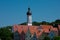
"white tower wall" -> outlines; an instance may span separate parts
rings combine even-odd
[[[32,16],[31,15],[27,15],[27,23],[28,21],[27,25],[29,26],[32,26]]]

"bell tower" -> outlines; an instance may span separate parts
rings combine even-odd
[[[28,8],[27,15],[27,24],[28,26],[32,26],[32,14],[30,8]]]

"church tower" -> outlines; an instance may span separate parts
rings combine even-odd
[[[32,14],[30,8],[28,8],[27,17],[27,24],[28,26],[32,26]]]

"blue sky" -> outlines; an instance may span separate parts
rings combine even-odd
[[[30,5],[30,9],[31,7],[33,21],[38,21],[39,22],[44,21],[51,22],[57,19],[60,19],[60,0],[30,0],[29,1],[31,2],[28,3],[28,2],[28,0],[6,0],[0,0],[0,27],[11,25],[18,24],[25,22],[26,22],[27,18],[26,14],[28,6],[28,4]]]

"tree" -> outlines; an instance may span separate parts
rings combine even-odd
[[[56,36],[55,35],[54,40],[60,40],[60,36]]]
[[[34,25],[39,26],[40,24],[41,23],[35,21],[31,23]]]
[[[1,28],[0,31],[1,31],[0,34],[0,38],[3,40],[12,40],[11,36],[12,32],[8,29],[4,28]]]
[[[60,24],[60,19],[58,19],[56,20],[55,21],[56,24]]]
[[[50,23],[45,21],[41,21],[43,22],[40,22],[40,24],[45,25],[49,25]]]
[[[12,38],[13,36],[12,34],[13,34],[12,31],[11,31],[12,29],[11,28],[12,28],[12,26],[6,26],[6,27],[0,28],[0,37],[2,40],[12,40],[13,38]],[[11,30],[10,30],[11,29]]]
[[[44,40],[50,40],[50,38],[49,37],[45,37]]]
[[[38,37],[38,40],[43,40],[46,35],[44,32]]]
[[[58,19],[50,23],[51,25],[56,24],[60,24],[60,19]]]

